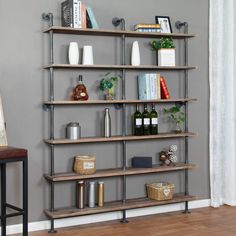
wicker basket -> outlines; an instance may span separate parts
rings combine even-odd
[[[174,186],[174,184],[165,182],[160,182],[156,183],[146,184],[147,190],[147,192],[148,198],[156,200],[169,200],[173,198]]]
[[[81,155],[79,155],[75,157],[74,162],[74,166],[73,168],[74,172],[78,173],[79,174],[92,174],[96,172],[96,157],[94,156],[86,155],[88,156]]]

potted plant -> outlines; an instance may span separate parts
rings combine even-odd
[[[120,77],[121,76],[112,76],[111,73],[106,73],[99,83],[98,89],[105,93],[105,99],[108,100],[114,100],[115,96],[115,91],[117,82]]]
[[[172,121],[173,122],[175,126],[174,131],[178,133],[180,133],[182,132],[182,128],[185,121],[185,114],[181,109],[182,106],[178,104],[168,109],[163,108],[164,114],[165,114],[167,119]]]
[[[152,50],[157,52],[157,61],[158,66],[175,66],[175,46],[172,38],[170,37],[163,37],[158,41],[154,40],[150,42],[150,45]]]

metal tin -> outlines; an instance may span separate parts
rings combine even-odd
[[[78,122],[69,122],[71,123],[67,124],[66,129],[66,138],[74,140],[82,138],[81,137],[81,128]]]
[[[79,209],[81,209],[85,207],[85,185],[84,181],[80,181],[78,182],[77,183],[77,204],[76,204]]]
[[[95,207],[95,182],[89,182],[89,193],[88,206],[92,208],[93,207]]]
[[[103,207],[104,205],[104,182],[98,182],[98,205],[99,207]]]

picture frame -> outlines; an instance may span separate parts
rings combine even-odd
[[[6,134],[5,125],[3,113],[3,109],[1,95],[0,98],[0,147],[4,147],[8,145],[7,142],[7,138]]]
[[[172,30],[170,18],[169,16],[155,16],[156,23],[161,25],[161,33],[172,33]]]

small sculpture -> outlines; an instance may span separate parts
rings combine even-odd
[[[173,153],[177,151],[177,145],[170,145],[169,149],[168,151],[164,150],[159,153],[159,158],[161,162],[161,165],[164,166],[169,166],[173,165],[174,166],[177,161],[177,156]]]

